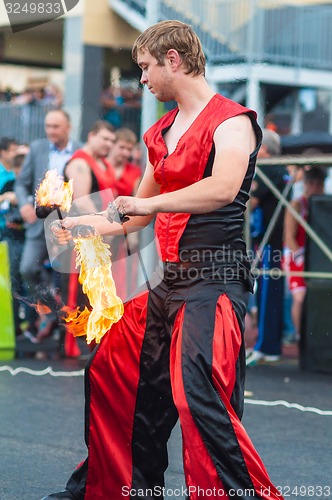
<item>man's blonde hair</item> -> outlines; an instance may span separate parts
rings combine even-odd
[[[201,75],[205,75],[205,69],[206,61],[200,40],[196,34],[190,26],[177,20],[169,20],[167,21],[162,21],[146,29],[137,39],[134,44],[132,51],[133,60],[137,62],[138,52],[147,50],[151,55],[157,59],[159,65],[163,66],[165,57],[167,53],[170,49],[174,49],[179,53],[186,68],[185,74]]]
[[[137,137],[136,135],[131,129],[122,127],[124,128],[120,128],[115,131],[115,144],[119,141],[123,141],[127,143],[130,143],[134,145],[137,143]]]

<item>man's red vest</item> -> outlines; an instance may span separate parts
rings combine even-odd
[[[179,140],[175,150],[169,156],[162,133],[172,125],[178,112],[178,108],[173,109],[156,122],[143,136],[148,149],[149,159],[154,168],[154,176],[156,181],[161,187],[161,193],[171,192],[188,186],[202,179],[213,144],[213,138],[216,128],[227,119],[242,114],[250,114],[256,120],[256,113],[226,98],[219,94],[215,94],[206,106]],[[158,241],[160,254],[162,261],[179,262],[179,242],[191,215],[186,213],[158,213],[155,225],[155,230]]]

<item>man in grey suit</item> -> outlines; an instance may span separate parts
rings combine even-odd
[[[34,206],[34,198],[37,187],[44,178],[47,170],[56,169],[62,175],[64,167],[74,152],[82,146],[79,142],[70,140],[70,117],[65,111],[60,109],[49,111],[45,116],[45,126],[46,138],[33,141],[30,146],[30,151],[25,160],[15,184],[15,190],[21,215],[26,224],[26,237],[21,262],[20,271],[33,301],[38,300],[38,289],[48,290],[48,278],[44,264],[48,257],[47,249],[44,232],[44,220],[37,219]],[[34,329],[31,323],[30,328]]]

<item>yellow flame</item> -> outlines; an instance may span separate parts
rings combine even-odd
[[[80,238],[74,239],[75,249],[77,253],[76,266],[80,266],[79,282],[82,284],[83,291],[89,299],[92,310],[90,311],[86,308],[81,312],[77,310],[70,312],[66,309],[67,315],[64,319],[69,325],[69,329],[75,335],[82,335],[86,334],[86,339],[88,344],[94,340],[99,343],[104,334],[109,330],[113,323],[117,322],[123,316],[124,308],[121,299],[116,295],[116,291],[111,269],[111,253],[108,245],[104,243],[100,235],[94,235],[87,238]]]
[[[50,206],[54,205],[59,206],[61,210],[68,212],[71,206],[73,194],[73,179],[70,179],[69,182],[64,182],[63,178],[58,173],[56,170],[50,170],[46,172],[44,180],[40,184],[36,192],[36,202],[38,206]]]

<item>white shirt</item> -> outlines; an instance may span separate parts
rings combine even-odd
[[[73,145],[71,141],[69,141],[66,146],[63,150],[59,150],[54,144],[50,143],[49,155],[49,159],[48,170],[56,170],[59,174],[59,175],[63,176],[64,167],[73,154]]]

